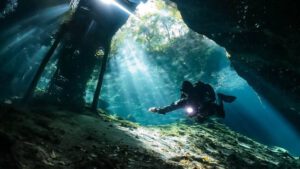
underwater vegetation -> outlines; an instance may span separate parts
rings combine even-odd
[[[126,1],[84,0],[74,0],[59,4],[46,1],[53,6],[43,8],[31,15],[24,15],[17,23],[11,22],[0,30],[0,139],[4,144],[0,144],[0,168],[90,168],[113,169],[130,168],[134,169],[145,168],[194,168],[299,168],[300,142],[300,133],[270,99],[261,94],[253,84],[240,76],[240,67],[232,67],[232,53],[205,35],[199,34],[186,25],[186,19],[175,3],[167,0],[151,0],[145,1],[133,0]],[[201,81],[211,84],[216,92],[232,95],[238,98],[231,104],[225,104],[226,117],[222,118],[213,117],[202,123],[197,123],[182,110],[178,110],[165,115],[149,113],[147,108],[166,106],[180,98],[180,88],[184,79],[193,82]],[[17,9],[17,1],[2,1],[6,8],[0,8],[0,18],[5,19]],[[260,29],[260,24],[254,29]]]
[[[300,106],[299,102],[300,98],[300,74],[299,68],[300,60],[299,53],[300,41],[299,30],[300,26],[299,9],[299,4],[291,0],[279,0],[271,3],[268,1],[230,0],[212,0],[208,1],[202,0],[191,0],[187,1],[171,0],[176,3],[183,17],[185,22],[191,29],[212,39],[227,50],[231,55],[230,59],[232,65],[241,77],[243,77],[257,92],[271,103],[279,112],[286,119],[300,131],[299,118],[300,120]]]
[[[58,107],[48,107],[47,109],[39,107],[31,107],[31,110],[26,109],[16,109],[6,105],[0,105],[0,124],[1,154],[0,165],[1,168],[35,168],[52,169],[56,168],[71,169],[93,168],[102,169],[149,169],[153,168],[160,169],[189,169],[212,168],[249,169],[253,168],[258,169],[266,169],[299,168],[300,164],[299,158],[292,157],[284,149],[277,147],[270,148],[231,130],[223,124],[213,121],[201,125],[197,124],[174,123],[172,124],[148,127],[138,125],[128,121],[119,119],[111,115],[101,112],[97,115],[89,111],[85,111],[80,114],[73,112],[62,110]],[[18,119],[16,120],[8,121],[12,119]]]
[[[183,80],[189,80],[193,82],[200,80],[211,84],[217,92],[231,93],[238,98],[234,104],[226,105],[226,118],[222,121],[233,129],[267,144],[281,146],[294,153],[300,152],[299,142],[300,138],[298,134],[280,115],[271,105],[254,91],[235,71],[231,66],[229,59],[230,55],[225,49],[206,37],[191,30],[186,26],[174,4],[162,1],[150,1],[138,6],[134,17],[130,17],[124,26],[117,32],[112,41],[111,50],[100,98],[99,106],[111,113],[126,119],[145,125],[151,125],[166,124],[186,120],[186,115],[179,110],[164,116],[152,114],[146,111],[149,107],[167,105],[179,98],[179,89]],[[22,95],[32,79],[32,75],[36,70],[41,58],[49,48],[49,42],[52,38],[49,34],[43,39],[33,39],[45,36],[42,30],[52,32],[59,22],[59,18],[68,10],[66,4],[50,8],[38,15],[20,22],[29,26],[20,33],[20,25],[13,27],[0,36],[9,38],[3,42],[1,53],[2,65],[1,69],[11,74],[10,79],[2,80],[8,83],[9,89],[5,90],[10,96]],[[70,90],[65,95],[70,94],[83,87],[74,83],[87,77],[81,77],[70,82],[67,77],[58,74],[54,78],[55,72],[60,72],[65,69],[57,69],[57,60],[55,55],[45,69],[36,89],[37,93],[60,93],[67,85]],[[86,104],[91,104],[97,83],[101,61],[93,59],[94,63],[92,74],[86,84],[85,98]],[[103,48],[99,48],[95,55],[101,58],[104,53]],[[57,56],[64,47],[68,51],[68,45],[56,49]],[[14,50],[21,50],[20,54],[9,57]],[[74,71],[66,75],[75,77],[78,71]],[[30,27],[31,25],[41,20],[40,26]],[[18,70],[14,69],[13,64],[23,65]],[[84,57],[79,50],[75,50],[74,54]],[[89,30],[93,31],[96,27],[91,24]],[[67,64],[69,59],[63,59],[62,63]],[[60,99],[59,95],[54,94],[52,97]],[[93,35],[87,34],[84,38],[89,38]],[[30,58],[25,63],[24,56]],[[34,36],[39,33],[44,36]],[[270,123],[264,123],[267,118]],[[49,82],[54,81],[55,86]],[[13,34],[18,31],[18,35]],[[60,85],[63,82],[67,84]]]
[[[136,13],[140,20],[130,18],[126,24],[118,31],[114,38],[112,45],[112,49],[102,91],[101,100],[107,103],[104,108],[110,112],[129,120],[137,122],[144,125],[149,125],[166,124],[179,121],[183,121],[187,118],[183,111],[172,112],[167,115],[158,115],[147,112],[148,108],[154,106],[162,106],[167,105],[176,100],[181,96],[179,90],[183,80],[189,80],[193,82],[200,80],[209,83],[219,92],[229,93],[236,96],[237,100],[232,104],[224,105],[227,113],[223,122],[235,130],[254,138],[269,145],[279,145],[286,148],[291,152],[298,154],[300,147],[297,143],[300,141],[299,135],[296,131],[263,97],[259,96],[245,80],[240,77],[231,66],[228,58],[230,56],[225,49],[219,46],[211,40],[190,30],[184,23],[176,9],[170,5],[168,5],[161,1],[150,1],[144,6],[139,6]],[[90,96],[86,95],[87,101],[92,100]],[[152,9],[148,11],[144,9]]]

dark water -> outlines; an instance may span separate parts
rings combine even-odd
[[[188,29],[181,19],[179,13],[173,8],[162,4],[159,9],[153,3],[139,8],[144,12],[136,14],[140,19],[131,18],[114,37],[110,59],[104,81],[101,97],[102,103],[98,105],[111,113],[126,119],[145,125],[153,125],[166,124],[183,121],[188,118],[181,109],[165,115],[161,115],[149,113],[147,109],[154,106],[158,107],[167,105],[178,99],[180,95],[179,89],[183,80],[189,80],[193,82],[200,80],[211,84],[216,91],[237,96],[235,103],[225,105],[226,117],[223,122],[234,130],[238,131],[268,145],[282,146],[295,155],[300,155],[300,136],[294,129],[265,99],[258,95],[246,81],[240,77],[230,65],[229,55],[224,48],[220,47],[211,40]],[[11,27],[0,34],[0,71],[9,76],[0,76],[1,81],[6,83],[7,88],[2,88],[2,97],[9,96],[22,96],[33,76],[41,60],[51,43],[51,33],[56,29],[61,17],[68,9],[67,4],[42,10],[39,14],[26,19]],[[38,86],[40,90],[46,90],[52,75],[56,68],[54,59],[48,66]],[[87,86],[85,99],[87,103],[91,102],[96,83],[96,70]]]
[[[2,95],[11,96],[21,96],[27,88],[33,77],[33,75],[36,71],[43,57],[48,50],[51,44],[52,39],[51,37],[54,32],[61,21],[62,16],[69,8],[67,4],[63,4],[65,5],[61,5],[45,9],[38,12],[34,15],[30,17],[24,19],[9,27],[0,33],[0,65],[0,72],[3,72],[0,76],[1,81],[8,84],[2,86],[8,86],[7,88],[1,89],[3,91]]]

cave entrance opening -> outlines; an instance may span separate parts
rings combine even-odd
[[[110,59],[107,72],[104,78],[103,90],[99,107],[103,108],[110,113],[143,125],[157,125],[185,121],[186,117],[179,111],[163,116],[147,112],[148,107],[165,105],[179,98],[179,90],[182,80],[188,80],[193,81],[202,80],[211,84],[218,91],[235,95],[239,99],[231,105],[224,105],[227,113],[224,122],[233,129],[267,144],[280,146],[286,148],[294,154],[300,154],[299,135],[283,117],[248,85],[230,66],[229,55],[226,50],[204,36],[198,34],[187,28],[174,4],[156,0],[139,7],[142,11],[136,15],[140,15],[141,21],[130,18],[126,24],[116,34],[112,42]],[[20,93],[28,84],[24,85],[32,74],[32,70],[36,70],[36,64],[46,52],[49,45],[45,44],[33,45],[40,40],[35,38],[46,30],[52,30],[58,23],[54,22],[66,12],[66,6],[62,5],[46,10],[38,16],[34,16],[22,23],[26,25],[33,25],[23,29],[18,35],[14,34],[21,29],[17,26],[1,34],[6,40],[1,42],[1,64],[5,65],[0,68],[2,72],[9,72],[12,76],[10,87],[17,91],[13,93]],[[90,104],[90,95],[94,93],[97,81],[86,78],[88,86],[83,93],[86,102]],[[72,50],[74,55],[91,52],[93,56],[100,45],[96,44],[93,50],[85,51]],[[73,81],[64,86],[71,89],[77,83]],[[18,71],[12,70],[13,65],[20,65]],[[51,64],[48,73],[57,69]],[[44,82],[49,80],[46,75],[41,75]],[[103,56],[105,50],[99,50],[99,55]],[[29,57],[28,62],[24,62],[23,56]],[[28,67],[29,63],[33,63],[34,68]],[[80,66],[77,72],[83,72]],[[76,77],[76,73],[72,72],[72,77]],[[21,51],[15,56],[14,51]],[[37,28],[37,22],[41,23]],[[85,59],[81,58],[78,63]],[[45,82],[42,86],[49,83]],[[89,38],[98,38],[90,36]]]
[[[223,48],[210,39],[191,30],[186,26],[174,4],[170,4],[163,1],[150,1],[137,8],[136,15],[142,20],[138,21],[130,18],[122,28],[117,32],[112,41],[110,58],[107,71],[104,78],[104,82],[99,107],[104,109],[114,115],[144,125],[160,125],[185,121],[188,119],[181,110],[164,115],[152,114],[147,111],[149,107],[167,105],[176,100],[181,96],[179,90],[183,80],[189,80],[193,82],[200,80],[211,84],[219,92],[223,92],[237,96],[237,101],[232,104],[225,105],[225,109],[227,113],[226,118],[222,121],[233,129],[240,132],[268,145],[275,145],[284,147],[293,153],[299,154],[300,148],[298,144],[300,137],[293,127],[281,116],[279,112],[275,109],[250,86],[245,80],[241,78],[231,66],[229,58],[230,54]],[[89,97],[87,93],[86,97],[87,101]]]

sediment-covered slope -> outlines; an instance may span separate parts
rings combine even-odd
[[[0,121],[1,158],[0,163],[0,168],[43,169],[51,168],[60,169],[58,168],[68,169],[81,168],[79,169],[99,168],[103,169],[122,168],[142,169],[147,168],[164,169],[173,168],[242,168],[300,168],[300,160],[289,155],[285,150],[278,148],[269,148],[246,137],[232,131],[224,125],[214,121],[199,125],[195,124],[172,124],[164,126],[144,127],[102,113],[94,114],[88,111],[83,114],[80,114],[55,108],[46,108],[17,109],[6,106],[1,106]]]

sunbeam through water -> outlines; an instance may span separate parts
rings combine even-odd
[[[23,95],[32,79],[42,59],[50,47],[52,42],[52,35],[57,31],[57,27],[61,21],[62,16],[69,10],[69,6],[66,4],[56,6],[44,9],[33,16],[20,21],[16,24],[11,26],[7,30],[0,33],[0,40],[1,38],[0,44],[1,48],[0,49],[0,71],[7,73],[0,76],[0,80],[7,84],[2,84],[5,89],[4,89],[6,96],[15,97],[19,97]],[[13,66],[18,65],[18,70]]]
[[[229,93],[237,97],[237,101],[225,107],[227,113],[224,122],[233,129],[267,144],[285,147],[292,153],[296,154],[300,154],[300,138],[298,134],[288,122],[270,105],[251,88],[230,66],[230,62],[228,59],[228,54],[225,49],[219,46],[209,39],[192,31],[187,28],[181,19],[175,9],[158,8],[151,0],[147,5],[155,10],[141,13],[137,12],[137,16],[143,19],[140,21],[130,19],[115,36],[110,60],[101,99],[108,103],[105,108],[110,112],[129,120],[146,125],[166,124],[183,120],[187,118],[182,110],[163,115],[154,114],[147,112],[148,108],[154,106],[165,106],[176,100],[180,97],[179,89],[183,80],[189,80],[193,82],[200,80],[210,83],[219,92]]]

